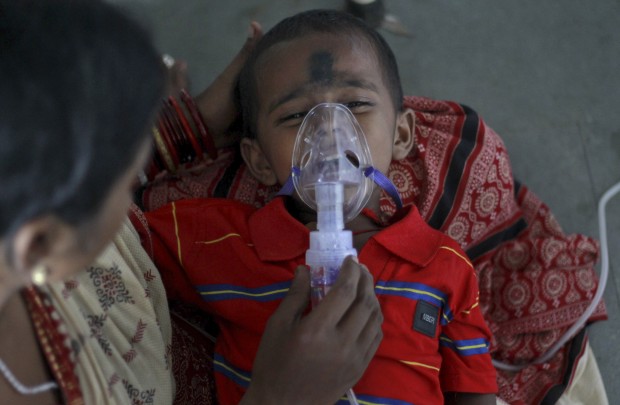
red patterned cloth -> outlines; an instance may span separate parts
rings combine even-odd
[[[548,207],[524,186],[514,182],[508,154],[500,137],[470,108],[456,103],[419,97],[406,97],[404,105],[416,112],[416,146],[405,160],[393,162],[387,175],[397,187],[405,204],[415,204],[423,217],[431,226],[446,233],[458,242],[474,263],[479,277],[481,308],[494,336],[491,349],[494,359],[511,362],[528,362],[543,354],[582,313],[594,295],[598,282],[594,267],[598,257],[598,242],[586,236],[564,234]],[[260,185],[247,171],[235,149],[229,149],[222,152],[216,161],[205,162],[199,167],[175,177],[165,176],[145,189],[141,201],[147,211],[176,200],[197,197],[227,197],[262,207],[278,190]],[[528,367],[517,373],[498,372],[499,397],[510,403],[517,404],[544,402],[557,394],[557,388],[571,372],[575,363],[569,353],[571,345],[567,344],[546,364]],[[395,207],[389,197],[383,197],[381,207],[383,219],[395,213]],[[601,301],[590,321],[606,319],[605,307]]]
[[[59,388],[60,394],[65,404],[70,405],[81,405],[85,403],[80,387],[79,380],[74,370],[75,366],[74,360],[71,350],[70,338],[55,308],[50,302],[45,293],[33,287],[23,290],[23,295],[27,304],[37,338],[41,347],[53,376]]]
[[[213,374],[213,357],[215,338],[207,333],[203,329],[192,322],[197,311],[190,311],[187,317],[176,311],[171,311],[172,339],[172,366],[176,387],[174,403],[178,405],[185,404],[216,404],[215,381]]]

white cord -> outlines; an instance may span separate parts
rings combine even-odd
[[[493,364],[496,368],[507,371],[516,372],[530,365],[545,363],[554,356],[557,351],[583,327],[598,305],[603,295],[607,282],[609,270],[609,259],[605,208],[608,201],[620,191],[620,181],[607,190],[599,200],[598,209],[599,234],[601,250],[601,269],[598,286],[593,299],[584,312],[550,349],[532,362],[524,364],[516,365],[493,360]]]
[[[346,395],[350,405],[359,405],[359,404],[352,388],[347,391]]]

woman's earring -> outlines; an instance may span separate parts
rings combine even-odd
[[[49,272],[48,268],[45,265],[41,264],[35,267],[31,273],[31,280],[33,284],[40,287],[41,286],[45,285],[47,283],[47,279]]]

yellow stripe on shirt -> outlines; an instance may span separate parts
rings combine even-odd
[[[441,246],[438,248],[447,250],[453,253],[457,256],[465,261],[472,269],[474,268],[468,258],[462,255],[454,249],[450,247],[446,246]]]
[[[462,313],[469,315],[473,309],[475,309],[479,304],[479,302],[477,300],[469,309],[465,310],[462,311]]]
[[[402,360],[398,360],[402,363],[413,366],[417,366],[430,369],[435,370],[439,372],[441,370],[437,367],[426,364],[418,362]]]
[[[488,347],[487,346],[487,344],[483,343],[479,344],[466,346],[455,346],[456,349],[462,351],[473,349],[484,348]],[[454,344],[454,341],[446,337],[442,336],[440,336],[440,340],[441,340]]]
[[[214,364],[216,364],[230,372],[241,379],[250,383],[251,379],[237,372],[227,365],[223,363],[220,361],[214,360]]]
[[[252,293],[241,291],[231,290],[205,291],[199,293],[202,295],[212,295],[229,294],[233,294],[252,297],[260,297],[287,292],[290,288],[286,288],[277,290],[258,293]]]
[[[212,240],[204,241],[198,241],[195,243],[208,244],[213,244],[218,243],[222,241],[231,237],[241,237],[241,235],[237,233],[230,233],[218,238]]]
[[[180,265],[183,267],[182,254],[181,245],[181,241],[179,235],[179,228],[177,219],[176,214],[176,206],[175,202],[172,202],[172,214],[174,223],[176,240],[177,240],[177,251]]]

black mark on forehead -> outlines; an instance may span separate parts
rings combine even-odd
[[[310,78],[312,82],[331,82],[334,76],[333,69],[334,60],[332,54],[327,51],[319,51],[314,53],[310,56],[309,69]]]

